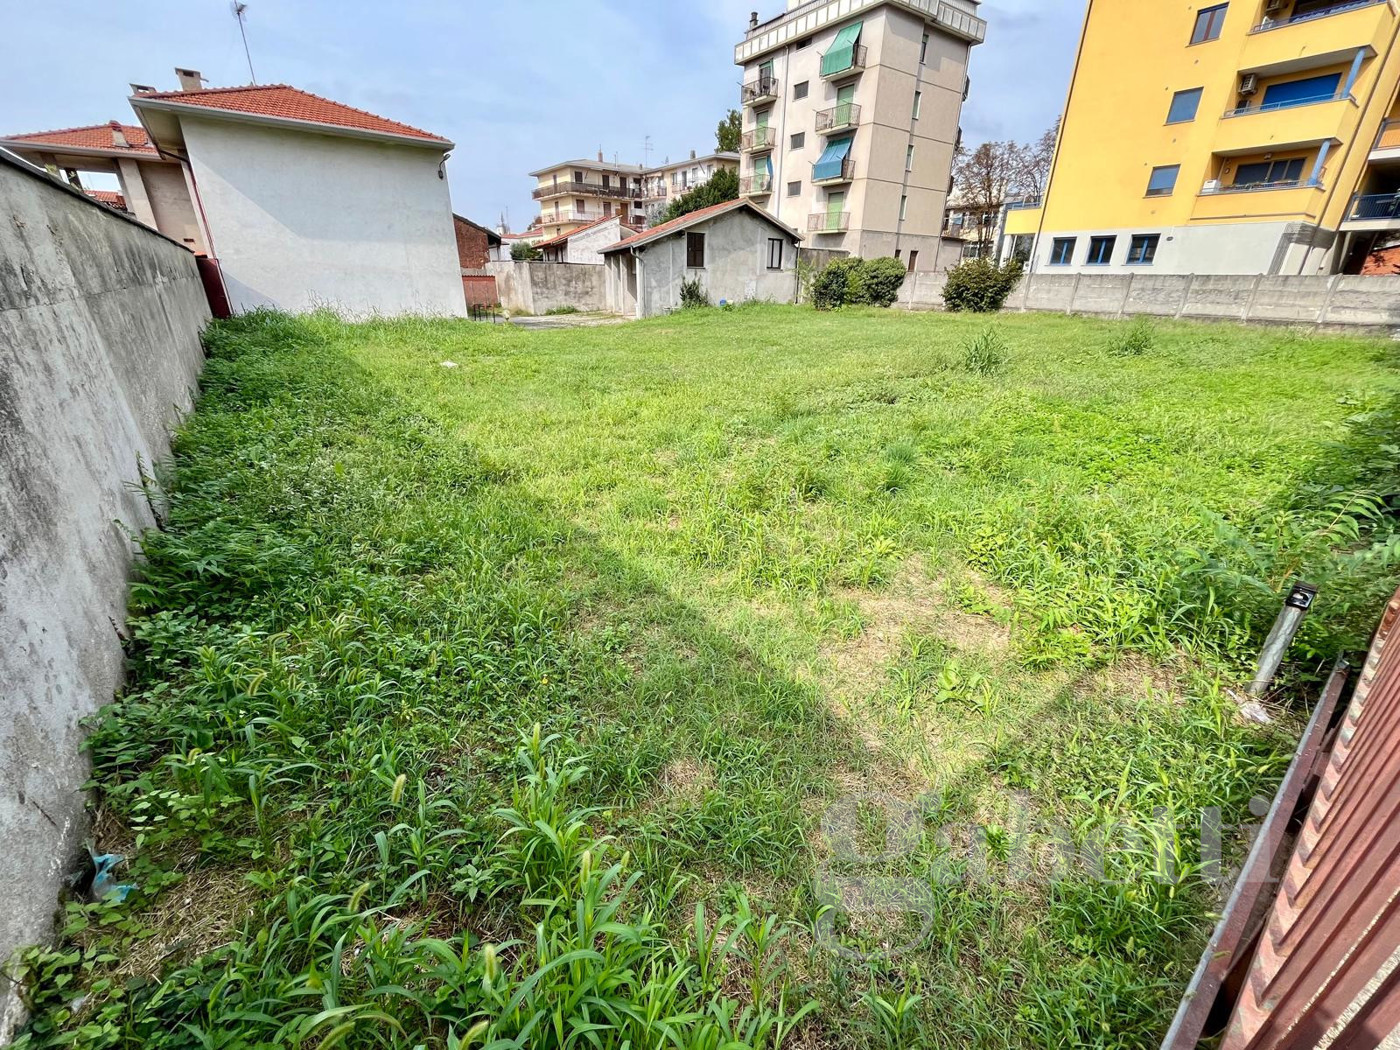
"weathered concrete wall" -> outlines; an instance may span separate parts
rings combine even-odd
[[[505,261],[488,263],[485,271],[496,277],[498,293],[503,310],[517,314],[542,315],[553,309],[570,306],[586,312],[600,312],[608,309],[607,282],[603,267],[583,264]]]
[[[83,784],[87,777],[79,720],[111,700],[122,676],[121,628],[133,550],[128,534],[154,524],[144,495],[132,485],[169,451],[169,428],[190,405],[203,358],[199,334],[209,315],[193,254],[150,229],[99,205],[0,152],[0,640],[0,877],[7,905],[0,912],[0,956],[50,935],[61,880],[70,869],[85,836]],[[0,984],[0,1043],[8,1036],[17,1016],[12,990]]]
[[[1270,323],[1391,328],[1400,326],[1400,276],[1238,276],[1103,273],[1099,274],[1056,273],[1027,275],[1006,303],[1009,310],[1063,312],[1117,317],[1142,315]],[[943,273],[907,277],[897,304],[910,309],[942,309]]]

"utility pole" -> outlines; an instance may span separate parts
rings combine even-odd
[[[233,0],[231,7],[238,23],[250,76],[250,81],[253,85],[257,84],[246,35],[246,30],[244,18],[248,5],[238,0]]]

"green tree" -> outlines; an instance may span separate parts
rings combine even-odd
[[[511,258],[515,261],[539,261],[542,257],[542,253],[535,245],[524,242],[518,242],[511,246]]]
[[[725,118],[719,122],[716,134],[717,148],[718,152],[729,152],[734,153],[740,151],[742,128],[742,117],[739,111],[731,109]]]
[[[737,172],[729,169],[720,169],[705,182],[672,201],[660,219],[662,223],[671,221],[694,211],[737,199],[739,195],[739,181]]]

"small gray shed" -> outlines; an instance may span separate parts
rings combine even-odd
[[[606,261],[606,293],[610,308],[616,313],[641,318],[663,314],[680,307],[682,281],[698,279],[714,303],[759,300],[795,303],[798,289],[797,252],[801,236],[749,200],[739,199],[690,213],[680,218],[627,238],[602,251]]]

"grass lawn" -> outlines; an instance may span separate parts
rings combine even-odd
[[[148,567],[133,592],[131,685],[92,737],[101,849],[128,853],[137,889],[125,903],[70,904],[64,945],[26,957],[36,1008],[28,1046],[1032,1047],[1157,1045],[1209,931],[1218,897],[1196,839],[1203,808],[1237,826],[1284,772],[1310,690],[1339,650],[1361,647],[1394,585],[1395,377],[1389,343],[1238,327],[1117,323],[1030,314],[989,319],[757,306],[692,312],[618,327],[526,332],[508,326],[256,316],[215,326],[202,403],[180,438],[165,528],[147,538]],[[1290,580],[1301,573],[1324,587],[1274,704],[1275,725],[1245,723],[1235,696]]]

